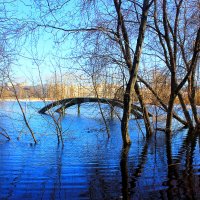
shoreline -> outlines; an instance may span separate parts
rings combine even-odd
[[[24,98],[26,99],[19,99],[20,102],[53,102],[58,100],[56,99],[47,99],[33,98],[26,98],[28,99]],[[18,101],[14,98],[9,98],[11,99],[0,99],[0,102],[7,102]],[[174,104],[174,107],[178,107],[181,105],[179,104]],[[187,108],[191,108],[191,105],[187,104],[186,103]],[[200,105],[196,105],[198,109],[199,107],[200,109]],[[149,105],[151,104],[146,104]]]

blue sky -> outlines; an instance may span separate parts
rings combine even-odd
[[[62,46],[58,43],[59,39],[58,37],[63,38],[64,32],[56,33],[51,31],[51,29],[38,28],[33,31],[30,31],[31,28],[35,26],[33,22],[37,22],[39,24],[45,24],[48,19],[48,21],[55,20],[52,15],[48,15],[47,17],[41,16],[40,11],[46,12],[43,6],[39,7],[40,1],[33,1],[25,0],[27,1],[16,1],[10,2],[0,3],[1,9],[5,8],[5,12],[1,14],[2,18],[7,17],[11,19],[6,23],[5,27],[6,29],[4,30],[7,37],[8,41],[15,50],[18,55],[14,57],[14,61],[12,64],[12,73],[14,78],[16,82],[22,82],[26,81],[28,84],[32,84],[33,81],[37,83],[39,74],[38,67],[40,70],[41,76],[45,79],[49,78],[55,70],[58,64],[64,67],[68,66],[69,68],[72,63],[68,63],[69,61],[60,59],[59,61],[58,57],[62,57],[66,58],[70,56],[70,48],[74,46],[74,42],[70,36],[62,42]],[[10,30],[12,28],[16,30],[23,24],[29,25],[22,28],[18,33],[20,37],[14,35],[14,38]],[[72,10],[73,5],[68,5],[65,9],[67,13],[71,8]],[[41,1],[43,3],[47,3],[47,1]]]
[[[97,40],[93,34],[85,36],[86,44],[84,40],[84,34],[79,34],[81,39],[77,40],[71,33],[49,28],[38,27],[32,31],[32,28],[39,24],[53,25],[59,27],[67,28],[91,27],[93,18],[97,20],[95,25],[112,27],[116,25],[114,21],[116,17],[116,12],[112,13],[113,6],[109,0],[106,5],[96,8],[93,6],[89,13],[79,8],[80,1],[72,0],[70,4],[66,4],[61,8],[52,13],[49,13],[49,8],[47,4],[48,1],[36,0],[35,1],[29,0],[23,1],[17,0],[12,3],[5,3],[8,17],[13,18],[10,23],[14,29],[19,28],[18,24],[20,25],[24,23],[26,25],[18,32],[23,34],[20,38],[16,37],[12,38],[12,43],[16,39],[17,47],[17,51],[19,54],[12,66],[15,81],[20,82],[26,81],[29,84],[37,84],[39,77],[39,68],[43,81],[51,78],[55,70],[59,71],[58,66],[61,66],[63,74],[67,73],[69,74],[74,72],[78,77],[80,72],[77,72],[81,65],[85,65],[83,59],[68,59],[71,57],[83,54],[84,54],[84,46],[87,50],[92,52],[93,48],[96,48],[94,44]],[[109,46],[111,41],[107,36],[107,41],[105,41],[106,36],[99,35],[101,45],[97,45],[103,53],[112,55],[116,52],[116,58],[121,60],[121,52],[116,44]],[[130,28],[130,39],[134,51],[135,48],[135,38],[137,38],[137,26],[135,26]],[[51,9],[55,6],[56,2],[53,0],[49,0]],[[145,59],[148,63],[153,61]],[[62,5],[62,0],[58,1]],[[102,37],[105,42],[102,43]],[[81,14],[77,11],[81,10]]]
[[[12,17],[11,23],[14,22],[12,28],[18,28],[18,22],[20,24],[25,22],[25,25],[21,32],[25,35],[16,40],[17,44],[17,51],[20,51],[16,61],[13,65],[13,73],[17,81],[26,81],[31,83],[32,79],[37,83],[38,77],[38,65],[40,69],[42,77],[45,79],[51,76],[55,69],[58,65],[62,66],[64,73],[68,73],[72,71],[77,71],[73,68],[79,68],[82,63],[83,66],[83,61],[78,58],[76,62],[67,58],[79,55],[79,53],[84,53],[84,46],[81,42],[84,36],[80,34],[81,39],[77,41],[73,34],[66,32],[48,28],[40,27],[31,32],[30,30],[35,24],[33,23],[41,24],[54,25],[58,27],[70,28],[71,29],[83,27],[91,27],[92,22],[91,21],[94,15],[98,15],[98,11],[104,13],[101,17],[105,18],[109,22],[108,12],[109,12],[114,8],[109,6],[110,2],[100,8],[92,7],[89,13],[80,7],[81,1],[70,1],[70,4],[66,4],[61,8],[52,13],[48,13],[49,9],[47,5],[47,1],[31,0],[22,1],[18,0],[13,3],[5,3],[8,17]],[[87,36],[88,43],[86,45],[87,50],[95,45],[91,43]],[[49,0],[51,9],[55,6],[56,2],[53,0]],[[58,2],[62,5],[62,0]],[[104,10],[105,6],[107,6],[105,12]],[[31,58],[36,58],[36,60],[32,60]],[[59,60],[58,58],[65,58]],[[16,22],[17,17],[17,24]]]

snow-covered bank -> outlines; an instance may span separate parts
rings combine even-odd
[[[47,101],[52,102],[50,101],[55,101],[55,99],[45,99],[33,98],[29,98],[27,99],[19,99],[20,102],[28,102],[26,101],[31,102],[36,102],[43,101]],[[4,102],[2,101],[9,101],[7,102],[12,101],[18,101],[15,99],[0,99],[0,101]]]

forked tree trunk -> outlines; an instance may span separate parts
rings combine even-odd
[[[132,100],[132,96],[134,88],[137,78],[138,71],[140,60],[141,55],[142,51],[142,45],[144,40],[144,36],[146,29],[147,18],[148,12],[150,6],[149,4],[149,0],[144,0],[143,3],[142,15],[140,25],[139,30],[136,47],[133,63],[133,64],[130,70],[130,76],[126,89],[124,96],[124,104],[123,115],[121,125],[121,129],[124,147],[130,144],[131,142],[128,130],[128,127],[130,115]]]

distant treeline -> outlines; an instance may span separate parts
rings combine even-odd
[[[96,96],[92,86],[79,86],[59,84],[46,84],[42,86],[39,85],[35,86],[25,86],[18,84],[14,86],[17,93],[18,99],[35,98],[40,98],[59,99],[77,97]],[[123,100],[123,87],[118,85],[112,84],[97,84],[98,97],[113,98]],[[170,88],[168,84],[163,82],[159,84],[152,83],[152,86],[159,95],[163,102],[167,104],[169,100],[170,92]],[[0,99],[11,99],[15,98],[14,90],[13,86],[0,86]],[[158,104],[158,102],[154,95],[150,91],[144,87],[141,88],[141,93],[146,103],[156,105]],[[200,105],[200,86],[196,90],[196,101],[197,105]],[[183,89],[183,95],[185,103],[189,104],[188,94],[187,89]],[[138,101],[137,95],[133,94],[133,101],[136,102]],[[176,105],[180,103],[178,98],[178,96],[175,101]]]

